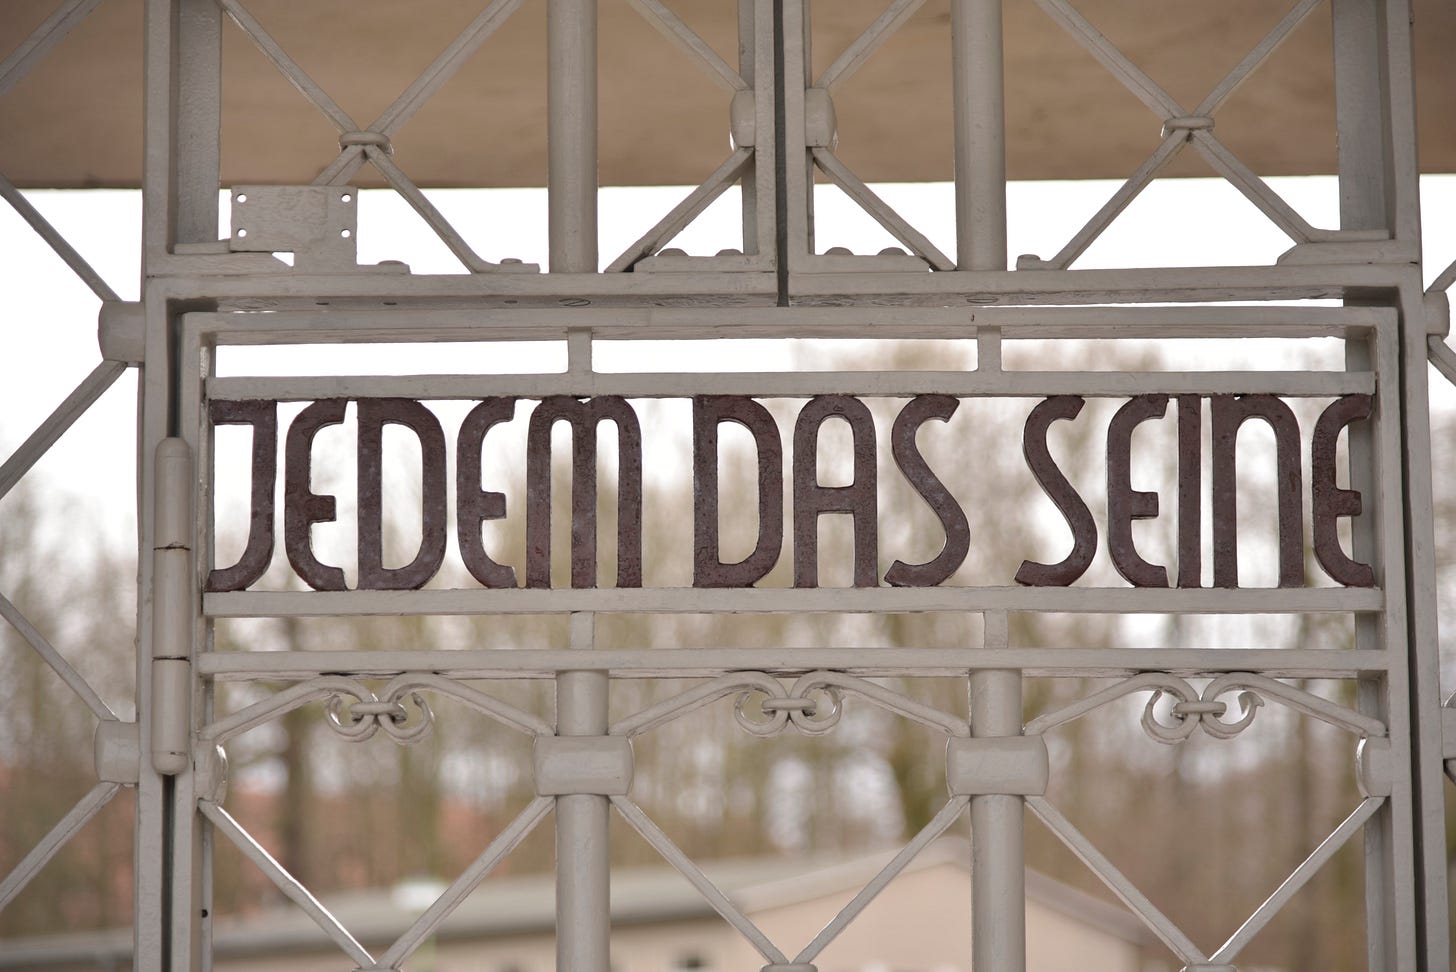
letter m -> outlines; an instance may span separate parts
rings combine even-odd
[[[620,396],[605,396],[580,400],[566,395],[544,398],[530,416],[527,447],[527,588],[548,588],[551,584],[551,431],[557,420],[569,422],[572,432],[571,586],[576,589],[597,587],[597,426],[606,419],[616,424],[618,436],[618,546],[616,587],[640,587],[642,582],[642,470],[640,425],[631,406]]]

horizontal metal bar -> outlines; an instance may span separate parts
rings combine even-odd
[[[797,305],[832,304],[835,308],[878,307],[883,315],[892,318],[920,303],[977,312],[991,305],[1065,305],[1295,300],[1342,297],[1353,291],[1393,291],[1408,282],[1409,262],[1365,263],[1098,270],[791,273],[789,298]],[[562,302],[581,308],[640,305],[666,300],[724,311],[774,306],[777,282],[774,273],[712,271],[650,274],[553,273],[500,276],[209,272],[209,258],[159,255],[149,282],[152,296],[177,300],[208,299],[252,310],[317,309],[321,301],[342,310],[344,298],[359,297],[361,306],[377,308],[387,299],[402,309],[414,301],[448,305],[456,297],[473,308],[538,306],[554,308],[565,316],[577,313]]]
[[[1356,588],[1258,589],[1139,589],[1079,587],[941,587],[929,588],[737,589],[656,588],[652,589],[466,589],[394,591],[249,591],[204,594],[203,613],[210,617],[353,616],[602,613],[898,613],[1003,610],[1036,613],[1094,613],[1117,614],[1164,613],[1236,614],[1371,613],[1385,609],[1383,590]]]
[[[1053,338],[1297,338],[1339,336],[1396,325],[1394,310],[1381,308],[1211,307],[938,307],[642,307],[559,309],[483,306],[470,309],[315,308],[264,313],[194,313],[186,315],[187,326],[213,344],[331,343],[340,341],[511,340],[562,340],[569,330],[589,330],[595,340],[716,339],[732,338],[971,339],[983,328],[996,327],[1007,340]],[[493,276],[504,286],[532,275]]]
[[[734,671],[764,671],[779,675],[795,675],[819,669],[865,676],[930,676],[962,674],[979,669],[1020,669],[1031,675],[1082,675],[1094,677],[1122,677],[1154,669],[1186,677],[1253,670],[1273,677],[1346,678],[1385,671],[1391,662],[1387,652],[1374,650],[1246,648],[1163,649],[1022,647],[1000,649],[845,646],[830,648],[795,648],[791,656],[776,648],[652,648],[581,651],[570,649],[443,649],[209,652],[197,655],[196,668],[200,676],[232,680],[306,680],[327,673],[349,673],[360,677],[385,678],[408,672],[432,672],[455,678],[549,678],[564,670],[603,670],[622,678],[713,677]]]
[[[1261,392],[1290,397],[1316,397],[1375,392],[1375,379],[1371,373],[1319,372],[973,372],[855,372],[568,374],[264,377],[236,377],[208,379],[207,397],[218,400],[249,399],[312,401],[326,398],[399,397],[422,400],[470,400],[493,394],[537,399],[558,394],[579,397],[613,395],[635,398],[687,398],[699,395],[747,395],[763,398],[802,398],[830,394],[864,397],[907,397],[924,394],[946,394],[958,397],[1039,397],[1068,394],[1089,397],[1119,397],[1151,393],[1221,395]]]

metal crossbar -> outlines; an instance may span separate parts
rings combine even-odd
[[[1028,796],[1025,804],[1048,828],[1062,842],[1185,964],[1191,966],[1206,964],[1208,959],[1178,926],[1164,914],[1063,815],[1043,797]]]
[[[1278,912],[1370,819],[1386,802],[1384,797],[1368,797],[1337,827],[1255,911],[1227,942],[1210,957],[1210,964],[1232,964],[1242,950],[1273,918]]]
[[[66,0],[14,50],[0,62],[0,96],[2,96],[75,27],[98,6],[100,0]]]
[[[0,883],[0,911],[2,911],[59,850],[87,823],[109,803],[122,788],[121,784],[103,781],[96,784],[31,850]]]
[[[1234,157],[1211,133],[1212,115],[1324,0],[1300,0],[1209,93],[1192,112],[1185,112],[1176,100],[1133,63],[1066,0],[1037,0],[1038,6],[1061,25],[1105,67],[1166,124],[1162,143],[1078,233],[1050,260],[1025,259],[1017,265],[1024,269],[1061,269],[1071,265],[1185,146],[1192,144],[1222,176],[1244,193],[1265,215],[1296,242],[1335,238],[1340,235],[1315,229],[1281,199],[1266,183]],[[1208,119],[1209,127],[1185,128],[1180,121]]]
[[[80,279],[103,301],[120,301],[119,296],[76,250],[44,217],[14,185],[7,177],[0,173],[0,194],[25,221],[55,252]]]
[[[44,636],[16,607],[8,598],[0,593],[0,616],[6,620],[98,719],[116,721],[117,716],[88,683],[50,643]]]
[[[215,830],[228,838],[248,859],[252,861],[287,898],[292,901],[342,950],[362,969],[373,969],[378,967],[372,956],[338,920],[328,911],[306,887],[285,870],[267,850],[260,844],[220,806],[208,801],[200,801],[197,806],[199,812],[210,822]]]

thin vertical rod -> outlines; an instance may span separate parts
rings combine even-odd
[[[965,270],[1005,270],[1006,264],[1005,121],[1002,28],[1002,0],[952,0],[953,83],[957,268]]]
[[[609,857],[608,828],[610,803],[607,797],[588,793],[557,796],[556,821],[557,969],[572,972],[609,972]],[[608,677],[603,671],[562,671],[557,678],[557,734],[561,736],[596,736],[608,733]],[[576,613],[571,617],[572,647],[587,650],[591,648],[593,615]]]
[[[1025,967],[1024,806],[1020,796],[996,794],[976,796],[971,799],[972,857],[972,972],[1021,972]],[[1022,677],[1019,671],[987,670],[970,674],[970,707],[973,738],[1019,736],[1022,730]],[[1008,640],[1007,615],[1002,612],[986,613],[986,648],[1005,648]]]
[[[550,271],[555,272],[595,272],[597,268],[597,0],[548,0],[548,207]]]

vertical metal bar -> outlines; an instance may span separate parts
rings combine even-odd
[[[556,821],[557,969],[561,972],[609,972],[609,857],[608,828],[610,803],[607,797],[586,793],[557,796]],[[557,734],[561,736],[605,736],[608,729],[608,676],[602,671],[562,671],[557,677]],[[594,616],[580,612],[571,616],[571,642],[573,649],[590,650],[594,640]]]
[[[218,235],[220,62],[221,12],[211,0],[147,0],[145,30],[143,221],[143,280],[176,244],[215,241]],[[189,779],[182,786],[146,758],[138,780],[135,909],[135,965],[139,972],[200,966],[198,890],[202,856]],[[148,281],[142,290],[146,319],[146,354],[139,391],[139,554],[137,694],[139,727],[144,739],[153,737],[158,699],[153,686],[156,666],[177,668],[178,658],[153,659],[157,586],[151,554],[157,533],[153,506],[159,485],[150,460],[159,443],[176,433],[178,396],[173,318],[164,281]]]
[[[802,270],[806,258],[813,252],[812,231],[812,171],[806,146],[805,86],[807,82],[806,55],[802,42],[806,29],[806,0],[774,0],[776,15],[775,62],[777,105],[775,128],[775,150],[781,154],[776,169],[782,184],[777,187],[780,203],[776,217],[779,223],[781,302],[787,299],[787,274]]]
[[[952,30],[955,194],[958,268],[969,270],[1006,270],[1005,124],[1002,25],[1002,0],[952,0]]]
[[[741,179],[742,246],[744,254],[757,254],[767,252],[768,248],[761,245],[759,237],[760,227],[758,207],[759,193],[758,180],[760,144],[767,136],[761,126],[755,123],[755,154],[748,162]],[[738,0],[738,71],[755,97],[755,122],[757,118],[760,96],[757,91],[756,70],[758,44],[755,11],[755,0]]]
[[[1380,91],[1380,56],[1375,5],[1367,0],[1332,0],[1341,229],[1387,228],[1389,224],[1388,172],[1385,163],[1386,117]],[[1367,962],[1371,968],[1392,966],[1394,955],[1392,901],[1396,891],[1391,880],[1395,803],[1392,799],[1364,829],[1364,872],[1366,891]],[[1349,436],[1351,486],[1374,499],[1378,488],[1389,486],[1391,469],[1382,469],[1378,479],[1375,473],[1376,445],[1368,428],[1352,427]],[[1380,582],[1389,588],[1388,561],[1377,557],[1373,514],[1353,522],[1352,547],[1355,558],[1378,565]],[[1389,611],[1383,617],[1357,616],[1355,622],[1356,648],[1393,648],[1381,635],[1391,630]],[[1389,681],[1384,675],[1377,681],[1361,681],[1357,700],[1360,710],[1387,720]],[[1372,367],[1370,342],[1346,341],[1346,369],[1363,370]],[[1382,391],[1398,375],[1382,375]],[[1384,523],[1382,527],[1402,533],[1400,523]]]
[[[1024,805],[1021,796],[981,795],[971,798],[972,856],[972,972],[1023,972],[1025,966]],[[1016,736],[1022,732],[1022,676],[1019,671],[987,670],[970,674],[970,707],[972,734],[976,738]],[[1005,612],[986,612],[984,646],[989,649],[1008,647],[1008,620]]]
[[[1352,483],[1365,495],[1380,498],[1381,517],[1357,520],[1354,538],[1355,557],[1382,565],[1381,583],[1391,595],[1383,626],[1383,646],[1407,662],[1392,665],[1385,685],[1362,685],[1361,707],[1380,712],[1389,724],[1394,758],[1398,769],[1391,801],[1366,827],[1367,937],[1371,967],[1447,968],[1450,961],[1442,778],[1435,595],[1429,425],[1424,313],[1418,270],[1401,290],[1399,354],[1381,354],[1381,433],[1373,450],[1368,430],[1351,429]],[[1341,229],[1384,229],[1394,238],[1419,242],[1418,174],[1416,170],[1408,0],[1332,0]],[[1351,343],[1346,367],[1370,367],[1369,347]],[[1357,647],[1375,647],[1370,620],[1357,622]],[[1378,485],[1366,473],[1381,461]],[[1378,555],[1373,528],[1384,536]],[[1396,402],[1391,385],[1398,387],[1403,401]]]
[[[550,272],[596,272],[597,268],[597,0],[548,0],[548,204]]]
[[[1429,373],[1426,362],[1427,312],[1420,261],[1407,274],[1399,293],[1403,360],[1401,370],[1405,412],[1403,454],[1406,464],[1406,594],[1409,616],[1409,714],[1414,815],[1413,854],[1417,881],[1414,917],[1418,939],[1416,967],[1433,970],[1450,968],[1451,953],[1442,732],[1431,456]],[[1411,0],[1384,0],[1376,5],[1383,17],[1378,33],[1384,40],[1385,68],[1382,89],[1388,99],[1391,217],[1392,237],[1420,246],[1421,232],[1416,130]]]

